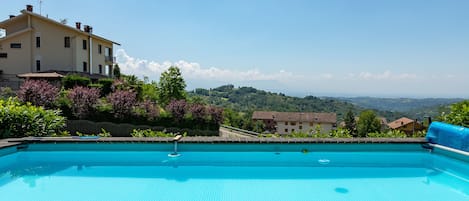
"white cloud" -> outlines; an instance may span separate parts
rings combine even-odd
[[[133,74],[139,76],[147,76],[153,79],[157,79],[162,72],[166,70],[171,66],[175,66],[179,67],[184,77],[188,79],[223,81],[229,82],[232,81],[278,81],[283,82],[292,79],[302,78],[302,76],[283,70],[273,73],[266,73],[262,72],[257,69],[253,69],[245,71],[238,71],[213,67],[205,68],[201,67],[199,63],[193,62],[189,62],[182,60],[175,62],[166,61],[161,63],[135,58],[128,55],[123,49],[119,49],[116,54],[118,62],[122,72],[125,74]]]
[[[361,72],[357,74],[352,73],[348,74],[347,78],[351,79],[366,80],[411,80],[419,78],[416,74],[404,73],[399,74],[395,74],[388,70],[387,70],[382,73],[381,73]]]
[[[236,84],[242,86],[250,86],[280,92],[295,92],[296,94],[335,93],[347,94],[351,93],[371,95],[376,94],[434,94],[441,97],[445,93],[449,93],[448,89],[455,92],[465,91],[464,86],[467,86],[467,77],[463,74],[432,73],[420,72],[418,74],[405,72],[403,73],[395,73],[388,70],[381,72],[352,72],[332,73],[321,71],[326,69],[315,67],[318,72],[290,71],[282,70],[275,72],[265,72],[258,69],[240,70],[225,69],[221,67],[205,67],[195,62],[190,62],[182,60],[174,62],[169,61],[159,62],[136,58],[128,55],[122,48],[116,51],[117,60],[123,74],[132,74],[140,77],[147,76],[152,80],[158,80],[161,73],[168,69],[171,65],[179,67],[184,77],[188,84],[188,88],[206,87],[215,87],[224,84]],[[406,83],[406,87],[396,87]]]

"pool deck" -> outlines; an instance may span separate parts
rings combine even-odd
[[[236,143],[253,144],[267,144],[271,143],[282,144],[300,144],[304,143],[323,144],[387,144],[420,144],[427,143],[426,138],[234,138],[212,137],[182,137],[177,143],[197,143],[220,144]],[[0,148],[14,146],[25,143],[170,143],[174,142],[174,138],[170,137],[160,138],[144,138],[122,137],[109,137],[91,138],[69,137],[28,137],[24,138],[13,138],[0,140]]]

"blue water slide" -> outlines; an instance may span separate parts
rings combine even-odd
[[[440,122],[432,122],[429,128],[427,133],[426,138],[430,143],[437,144],[468,152],[469,152],[469,128],[454,125]]]

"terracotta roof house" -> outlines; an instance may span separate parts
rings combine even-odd
[[[259,120],[263,121],[268,131],[273,132],[280,134],[288,134],[294,132],[309,132],[317,127],[315,126],[320,126],[323,132],[327,132],[335,128],[336,124],[337,118],[335,113],[322,113],[300,112],[285,112],[263,111],[254,111],[252,118],[253,121]]]
[[[402,117],[402,118],[396,120],[392,122],[388,123],[388,127],[393,130],[399,130],[404,132],[409,135],[416,131],[419,131],[424,129],[424,126],[419,122],[415,120],[410,119],[406,117]]]
[[[97,75],[101,77],[111,77],[115,60],[113,56],[113,45],[120,45],[118,43],[92,33],[93,27],[86,25],[82,28],[81,23],[77,22],[74,28],[65,24],[51,19],[33,12],[33,6],[27,5],[26,9],[21,11],[21,14],[17,16],[12,15],[7,19],[0,22],[0,29],[6,34],[0,37],[0,82],[20,82],[21,78],[28,77],[41,78],[39,77],[49,78],[53,72],[64,76],[70,72],[79,73],[89,76]]]

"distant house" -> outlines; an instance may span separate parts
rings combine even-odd
[[[293,112],[283,112],[261,111],[255,111],[252,116],[252,120],[257,121],[263,121],[266,126],[266,130],[280,134],[289,134],[295,132],[310,132],[311,130],[315,130],[317,126],[320,126],[322,132],[328,132],[336,128],[337,117],[335,113],[315,113]]]
[[[111,77],[115,60],[113,56],[113,44],[120,45],[110,40],[96,35],[92,33],[92,27],[87,25],[82,28],[80,22],[77,22],[74,27],[69,26],[62,22],[59,22],[33,12],[33,6],[27,5],[26,9],[21,11],[21,14],[17,16],[12,15],[7,19],[0,22],[0,29],[5,35],[0,37],[0,83],[3,86],[14,83],[19,83],[22,78],[37,78],[53,79],[71,73],[78,73],[92,78]]]
[[[388,126],[390,129],[395,130],[399,130],[404,132],[409,135],[413,133],[415,131],[419,131],[424,129],[424,126],[419,122],[415,120],[410,119],[405,117],[403,117],[401,118],[389,123]]]

